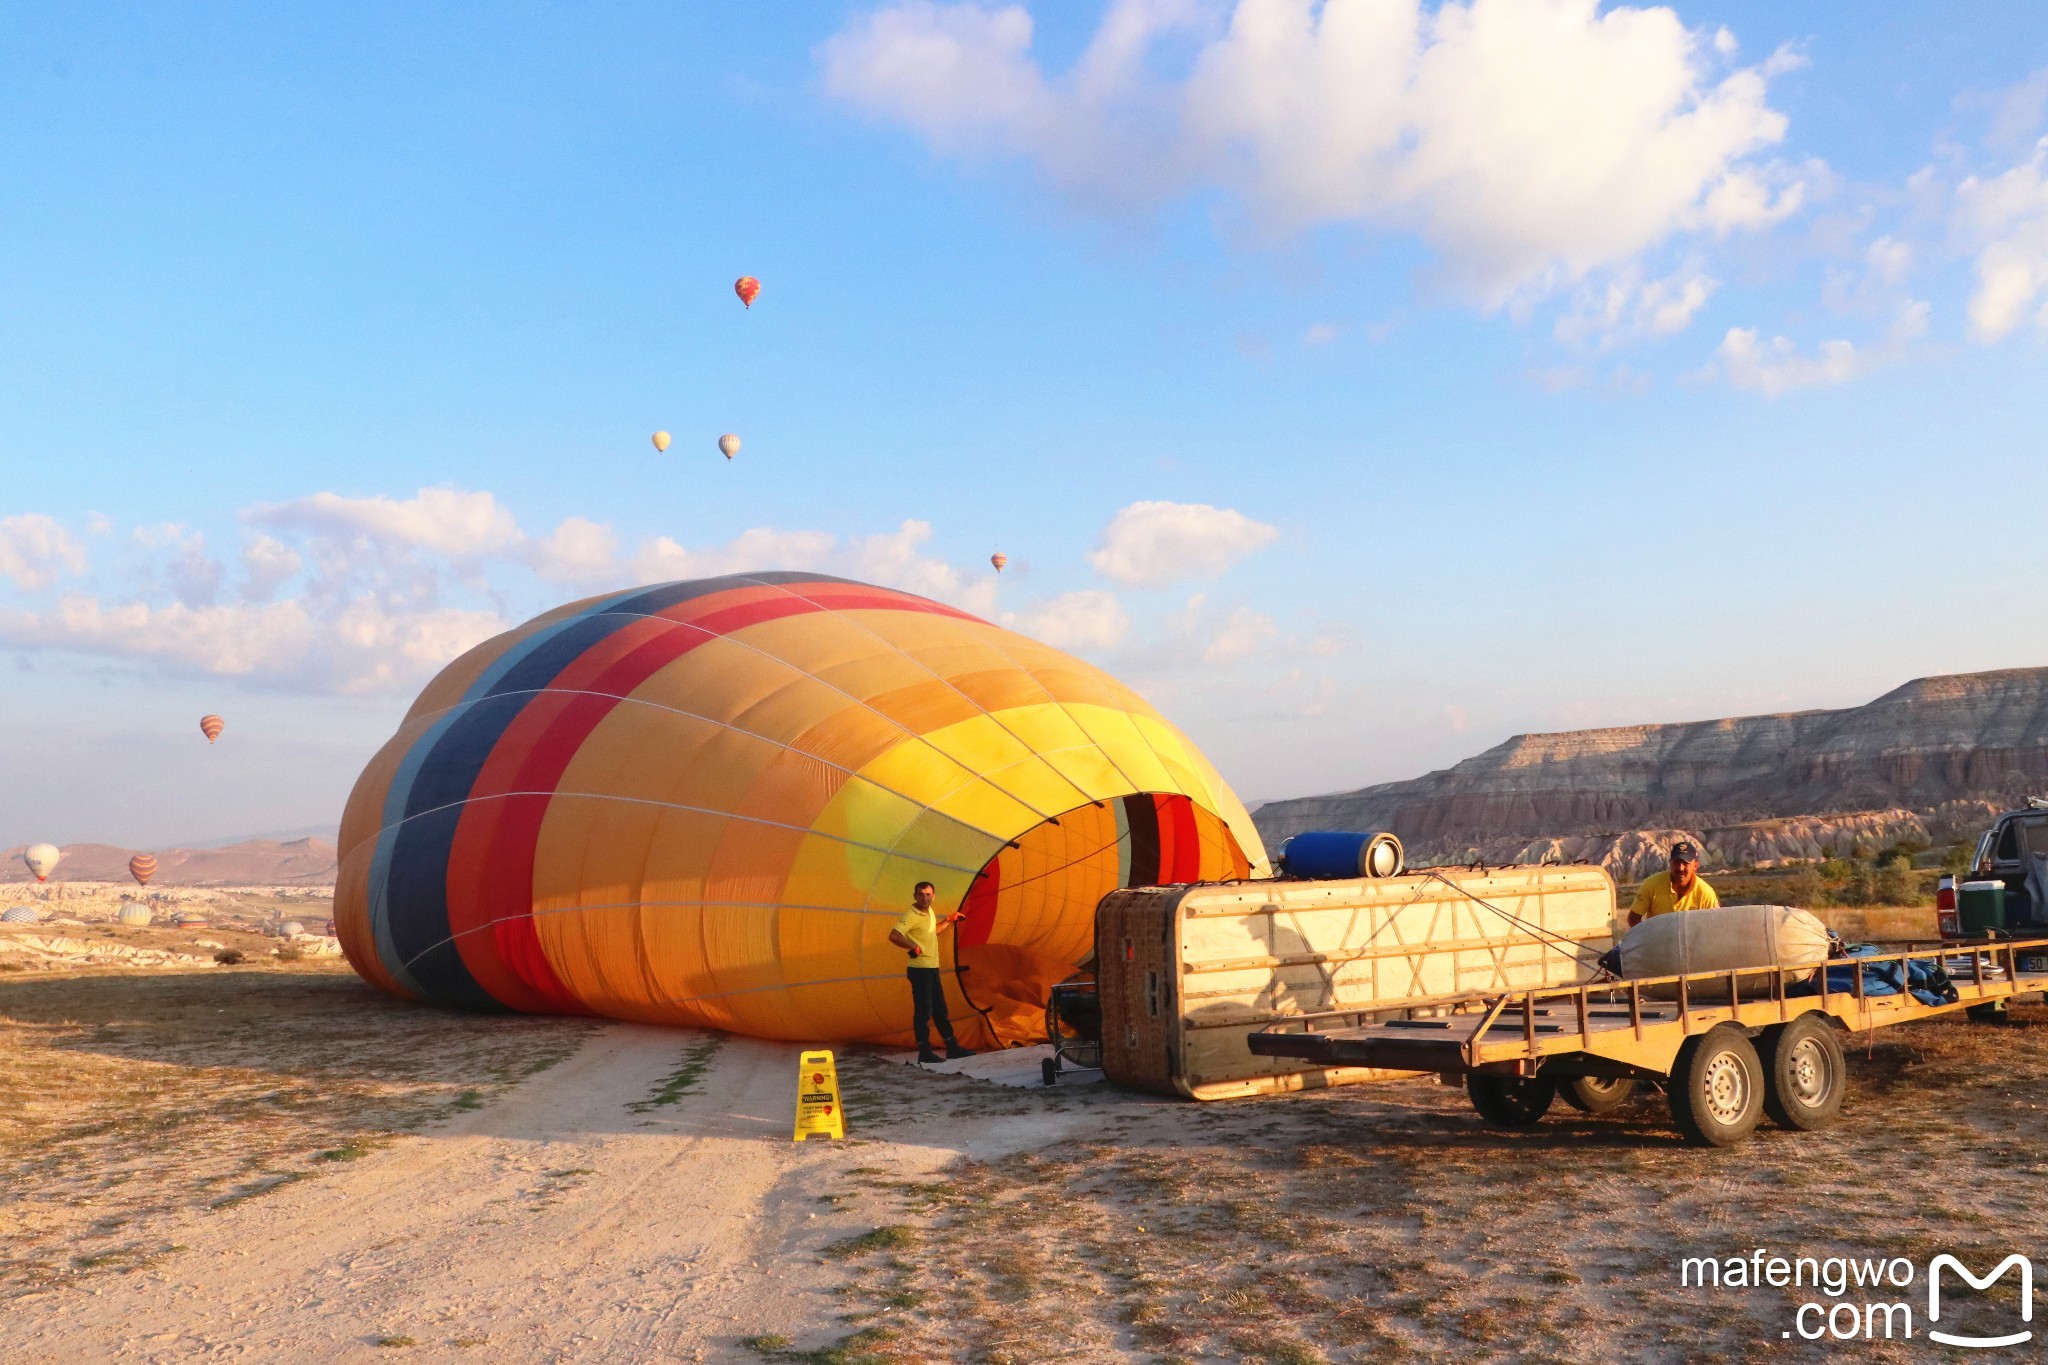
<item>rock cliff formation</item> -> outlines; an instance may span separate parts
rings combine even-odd
[[[1709,845],[1710,861],[1749,863],[1817,856],[1822,847],[1964,838],[1988,811],[2048,790],[2048,667],[1918,679],[1858,708],[1519,736],[1454,766],[1416,779],[1347,792],[1266,803],[1254,815],[1269,847],[1293,833],[1308,829],[1392,829],[1422,858],[1451,859],[1467,848],[1492,855],[1512,844],[1518,852],[1603,835],[1638,834],[1653,843],[1684,830]]]

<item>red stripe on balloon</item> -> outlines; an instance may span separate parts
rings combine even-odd
[[[1162,871],[1170,869],[1165,879],[1173,884],[1199,880],[1202,874],[1200,833],[1193,804],[1189,796],[1176,795],[1158,797],[1162,838]]]
[[[449,924],[466,966],[489,994],[510,1008],[535,1012],[580,1012],[583,1008],[548,964],[531,917],[533,891],[532,876],[538,828],[567,757],[555,768],[533,762],[551,727],[574,702],[595,703],[607,712],[614,703],[607,699],[576,696],[581,689],[598,686],[606,670],[667,630],[659,620],[643,618],[627,623],[586,649],[550,680],[549,689],[531,698],[500,736],[474,781],[450,848],[446,899]]]
[[[505,982],[507,972],[552,1011],[581,1010],[549,965],[532,921],[533,873],[539,833],[560,778],[587,738],[620,701],[660,669],[709,640],[763,621],[812,612],[860,607],[965,615],[918,598],[867,589],[837,594],[831,604],[795,596],[779,588],[750,586],[682,603],[668,611],[621,626],[560,671],[501,735],[472,788],[450,857],[448,889],[449,919],[466,963],[492,996],[516,1010],[535,1007],[508,997],[523,994]],[[484,924],[492,926],[488,939],[461,930]],[[554,689],[578,691],[567,698]]]
[[[967,917],[955,927],[959,948],[973,948],[986,944],[991,936],[1001,888],[1000,853],[987,863],[971,885],[960,907]]]

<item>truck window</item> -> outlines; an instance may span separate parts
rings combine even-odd
[[[2025,821],[2022,833],[2022,841],[2027,854],[2048,853],[2048,819]]]
[[[2017,861],[2020,857],[2019,844],[2020,821],[2007,821],[1999,834],[1996,855],[1997,860],[2003,862]]]

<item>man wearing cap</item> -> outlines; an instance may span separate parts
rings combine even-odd
[[[1669,871],[1646,878],[1639,889],[1628,917],[1628,926],[1633,927],[1647,918],[1678,911],[1719,907],[1718,895],[1698,874],[1699,854],[1691,841],[1681,840],[1673,844],[1669,852]]]

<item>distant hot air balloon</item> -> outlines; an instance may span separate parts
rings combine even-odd
[[[720,437],[718,443],[718,448],[728,460],[732,459],[741,447],[740,438],[728,432]]]
[[[671,436],[666,430],[660,430],[653,433],[651,438],[653,446],[658,452],[665,453],[671,443]]]
[[[154,855],[146,852],[134,855],[130,860],[128,866],[131,875],[139,885],[146,886],[154,875],[157,868],[157,860]]]
[[[199,724],[202,732],[210,743],[215,742],[224,729],[224,721],[219,715],[208,714],[201,717]]]
[[[999,574],[1007,563],[1007,556],[999,551],[990,556],[990,563]]]
[[[746,307],[750,309],[752,303],[759,293],[761,286],[758,279],[749,275],[737,280],[734,287],[737,295]]]
[[[27,848],[22,855],[24,862],[38,882],[44,882],[62,858],[59,848],[48,843],[38,843]]]

